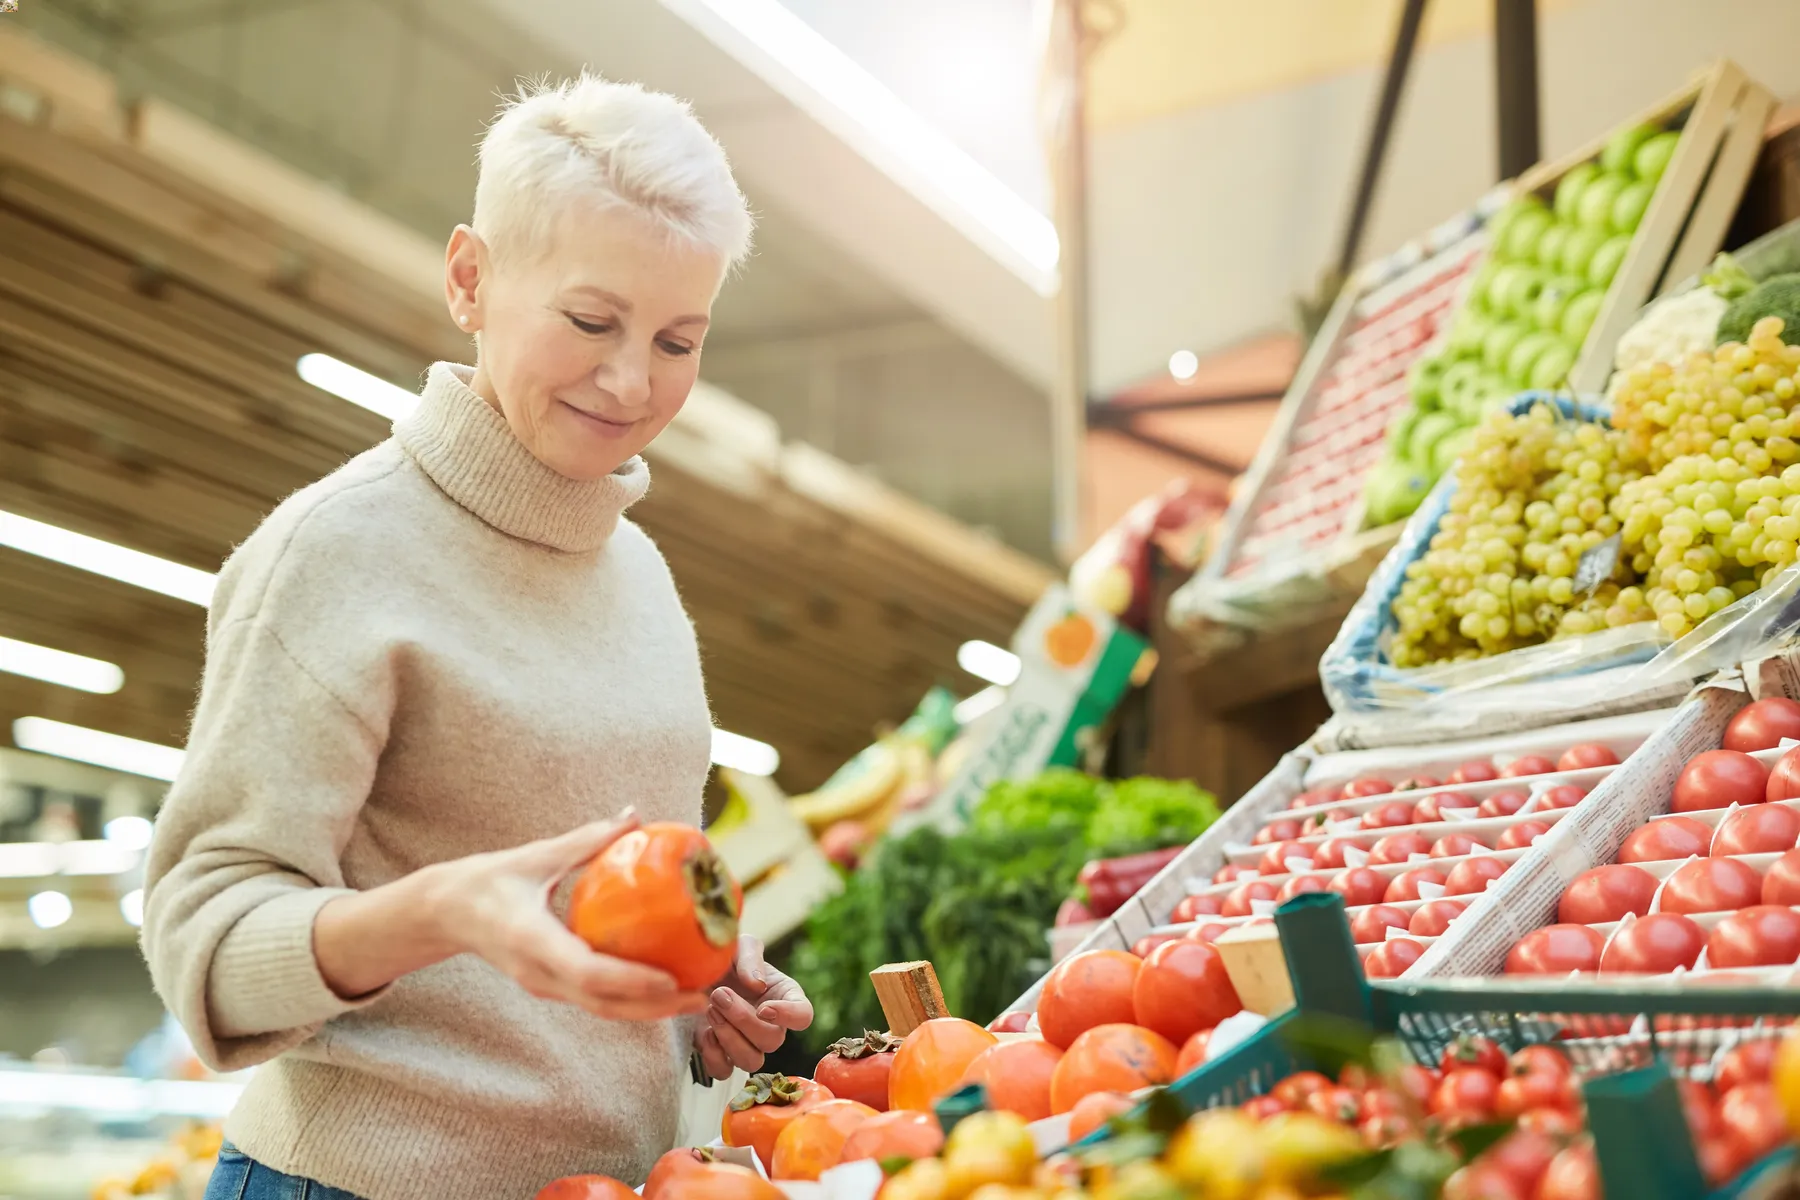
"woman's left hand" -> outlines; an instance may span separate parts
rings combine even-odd
[[[753,1074],[762,1068],[766,1055],[780,1047],[789,1031],[805,1030],[813,1020],[813,1007],[796,981],[764,962],[763,945],[755,937],[740,937],[735,964],[730,974],[712,992],[694,1041],[709,1075],[716,1079],[727,1079],[737,1068]]]

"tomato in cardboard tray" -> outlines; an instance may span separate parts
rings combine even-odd
[[[1617,856],[1619,863],[1632,863],[1673,860],[1706,855],[1714,833],[1712,828],[1694,818],[1676,816],[1652,820],[1626,837]]]
[[[1374,865],[1405,864],[1414,854],[1425,855],[1429,853],[1431,842],[1424,835],[1416,833],[1403,833],[1385,836],[1376,841],[1371,850],[1370,863]]]
[[[1466,910],[1467,903],[1457,899],[1441,898],[1427,902],[1414,911],[1408,925],[1408,932],[1418,936],[1441,936],[1453,920]]]
[[[1228,917],[1243,917],[1252,915],[1254,911],[1253,902],[1260,900],[1274,902],[1279,889],[1273,882],[1257,879],[1239,885],[1226,898],[1222,906],[1221,915]]]
[[[1382,898],[1385,903],[1394,904],[1425,899],[1423,889],[1425,885],[1446,886],[1447,876],[1435,867],[1422,866],[1399,873],[1388,885]]]
[[[1252,836],[1252,845],[1264,845],[1297,839],[1302,836],[1302,824],[1297,818],[1280,818],[1265,825]]]
[[[1177,903],[1171,915],[1170,922],[1179,924],[1192,922],[1205,915],[1221,915],[1223,902],[1221,898],[1214,894],[1187,896]]]
[[[1800,795],[1800,747],[1790,750],[1778,760],[1768,777],[1764,791],[1764,799],[1771,801],[1790,799]]]
[[[1390,938],[1378,946],[1364,959],[1365,974],[1371,978],[1398,978],[1425,954],[1425,947],[1412,938]]]
[[[1394,786],[1389,780],[1373,777],[1361,777],[1346,783],[1341,790],[1338,798],[1344,800],[1362,799],[1390,793],[1395,790]]]
[[[1505,829],[1497,841],[1495,848],[1501,850],[1525,848],[1533,844],[1539,838],[1548,833],[1551,827],[1548,822],[1533,820],[1521,822]]]
[[[1415,823],[1436,823],[1445,820],[1444,810],[1467,810],[1471,813],[1478,808],[1479,802],[1467,794],[1453,791],[1432,794],[1421,799],[1415,807]]]
[[[1699,753],[1683,767],[1675,785],[1672,810],[1677,813],[1728,807],[1733,804],[1748,804],[1764,801],[1770,772],[1762,763],[1746,754],[1729,750],[1712,750]]]
[[[1529,793],[1513,790],[1495,793],[1481,800],[1478,806],[1477,815],[1481,818],[1496,818],[1514,815],[1522,809],[1529,800]]]
[[[1659,880],[1638,866],[1614,864],[1593,868],[1576,877],[1564,891],[1558,905],[1558,921],[1572,924],[1594,924],[1618,920],[1628,914],[1642,915],[1647,913]]]
[[[1569,747],[1559,758],[1556,765],[1557,770],[1567,771],[1617,765],[1620,761],[1619,756],[1608,746],[1598,743],[1582,743]]]
[[[1776,748],[1784,738],[1800,741],[1800,703],[1781,696],[1756,701],[1739,710],[1730,720],[1723,735],[1722,744],[1725,749],[1747,753]]]
[[[1757,904],[1733,913],[1714,928],[1706,943],[1709,965],[1722,968],[1787,965],[1800,961],[1800,913],[1786,906]]]
[[[1508,863],[1490,854],[1467,859],[1457,864],[1446,878],[1446,895],[1473,895],[1484,891],[1492,880],[1500,878],[1510,868]]]
[[[1698,913],[1730,911],[1758,903],[1761,896],[1762,880],[1755,870],[1737,859],[1721,858],[1703,858],[1684,864],[1665,882],[1659,904],[1660,911],[1680,913]]]
[[[1329,889],[1343,895],[1345,906],[1350,908],[1382,902],[1387,889],[1388,880],[1381,874],[1367,867],[1344,870],[1330,881]]]
[[[1565,974],[1571,971],[1597,971],[1605,938],[1598,931],[1580,924],[1557,924],[1531,931],[1508,952],[1504,969],[1507,974]]]
[[[1672,913],[1655,913],[1630,922],[1616,932],[1604,952],[1600,967],[1601,972],[1650,973],[1668,973],[1677,967],[1692,968],[1707,943],[1707,935],[1690,917]]]
[[[1313,860],[1315,867],[1341,869],[1347,865],[1346,851],[1351,848],[1367,850],[1366,839],[1347,837],[1331,837],[1319,844],[1313,851]]]
[[[1501,769],[1501,776],[1507,778],[1518,778],[1550,773],[1556,770],[1556,764],[1546,757],[1539,755],[1527,755],[1513,760]]]
[[[1289,874],[1292,870],[1288,865],[1288,859],[1298,859],[1310,861],[1310,848],[1297,841],[1284,841],[1271,846],[1265,851],[1258,864],[1258,870],[1261,875],[1269,876]]]
[[[1576,784],[1562,784],[1547,790],[1540,798],[1540,807],[1546,809],[1559,809],[1572,807],[1579,803],[1588,793],[1586,788]]]
[[[1466,834],[1454,833],[1445,835],[1432,844],[1428,852],[1429,856],[1435,858],[1461,857],[1474,852],[1490,850],[1492,847],[1477,839]]]
[[[1382,804],[1364,814],[1361,821],[1362,827],[1366,829],[1373,829],[1399,827],[1415,823],[1414,810],[1412,805],[1404,802],[1396,801]]]
[[[1760,895],[1761,902],[1765,904],[1788,905],[1800,904],[1800,848],[1786,853],[1772,863],[1765,874]]]
[[[1795,848],[1800,841],[1800,813],[1780,803],[1764,803],[1741,808],[1731,814],[1719,827],[1711,849],[1712,856],[1721,856],[1768,852],[1783,852]]]
[[[1499,778],[1499,771],[1490,760],[1472,760],[1459,765],[1448,777],[1447,782],[1455,785],[1486,782]]]
[[[1329,890],[1329,876],[1317,873],[1296,875],[1283,884],[1277,894],[1277,903],[1283,903],[1300,895]]]
[[[1406,911],[1388,904],[1376,904],[1360,910],[1351,918],[1350,925],[1354,941],[1358,944],[1371,944],[1386,941],[1388,928],[1408,929],[1410,917]]]

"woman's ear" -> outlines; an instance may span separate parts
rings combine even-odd
[[[464,332],[475,333],[481,328],[480,287],[486,257],[484,245],[478,235],[467,225],[457,225],[446,248],[445,275],[446,301],[450,315]]]

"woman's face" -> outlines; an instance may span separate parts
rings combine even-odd
[[[504,415],[515,436],[541,461],[565,477],[584,481],[605,477],[641,451],[666,427],[683,405],[696,378],[711,306],[723,278],[723,260],[714,252],[677,243],[645,219],[627,211],[572,207],[556,226],[552,244],[536,256],[521,253],[498,265],[475,233],[460,226],[449,243],[446,273],[449,308],[460,328],[481,334],[473,388]]]

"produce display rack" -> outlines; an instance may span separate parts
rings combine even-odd
[[[711,839],[729,869],[746,886],[740,929],[768,945],[780,941],[799,928],[816,905],[843,889],[841,876],[816,845],[806,826],[789,811],[787,799],[772,779],[726,770],[721,773],[729,790],[743,801],[744,813],[723,830],[716,827]]]

